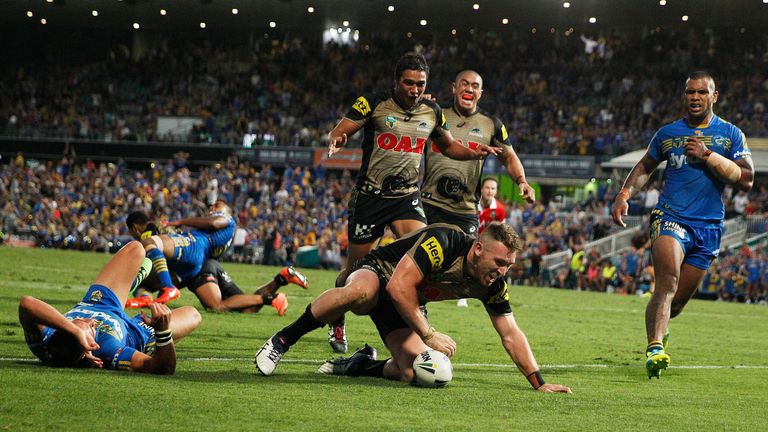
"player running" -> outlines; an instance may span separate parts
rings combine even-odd
[[[752,187],[754,176],[753,161],[743,133],[738,128],[715,115],[712,109],[718,98],[713,77],[706,72],[698,71],[689,75],[685,83],[684,99],[687,111],[687,117],[661,127],[651,140],[646,153],[628,175],[611,211],[614,222],[624,228],[622,216],[627,215],[629,199],[645,185],[653,171],[662,161],[666,161],[665,180],[659,201],[651,215],[650,236],[652,243],[652,257],[656,280],[655,290],[647,306],[645,319],[648,344],[646,350],[646,367],[649,378],[660,376],[661,371],[668,367],[671,359],[666,350],[669,320],[679,314],[700,285],[711,263],[718,256],[723,229],[724,209],[722,194],[725,185],[729,184],[740,190],[748,191]]]

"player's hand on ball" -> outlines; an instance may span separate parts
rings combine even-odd
[[[569,387],[557,384],[546,383],[542,385],[536,390],[539,391],[549,393],[564,393],[573,394]]]
[[[451,357],[455,354],[456,348],[456,344],[454,340],[449,336],[445,334],[435,331],[434,335],[424,343],[431,348],[441,352],[445,354],[449,357]]]

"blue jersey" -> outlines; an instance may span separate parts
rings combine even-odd
[[[96,331],[95,340],[100,348],[92,353],[102,360],[105,368],[125,370],[129,369],[131,357],[137,351],[152,355],[155,350],[156,341],[153,328],[145,324],[139,316],[132,318],[125,313],[119,300],[112,290],[102,285],[92,285],[79,303],[64,316],[70,319],[81,318],[85,319],[90,318],[96,322]],[[26,334],[27,343],[33,353],[44,362],[48,361],[47,345],[56,330],[49,327],[44,327],[39,340]]]
[[[208,248],[205,254],[207,258],[218,258],[224,253],[231,243],[235,233],[236,225],[234,218],[224,213],[216,212],[209,215],[212,217],[224,217],[227,221],[227,225],[223,228],[211,231],[197,229],[192,231],[191,234],[196,237],[204,236],[208,237]]]
[[[725,184],[713,174],[702,160],[688,160],[684,153],[687,137],[699,138],[708,149],[734,161],[742,159],[751,154],[743,134],[737,127],[714,115],[707,127],[690,127],[684,118],[660,128],[652,139],[648,147],[648,155],[658,161],[668,161],[664,176],[664,183],[657,207],[672,218],[695,224],[697,222],[705,224],[719,223],[724,217],[724,207],[721,196]]]
[[[182,281],[186,281],[199,274],[205,261],[210,258],[218,258],[224,253],[231,243],[236,226],[234,219],[230,216],[223,213],[212,213],[211,216],[226,217],[227,225],[223,228],[215,230],[208,230],[196,229],[190,232],[182,234],[172,234],[168,236],[174,241],[174,254],[172,259],[167,260],[169,269],[179,277]]]
[[[748,275],[748,283],[759,283],[763,270],[763,263],[761,259],[756,258],[746,259],[745,265]]]

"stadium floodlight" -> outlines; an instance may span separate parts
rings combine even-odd
[[[427,20],[423,19],[421,20],[420,21],[420,25],[425,26],[427,25]]]
[[[571,4],[569,3],[571,2],[564,2],[563,5],[564,8],[569,8]]]
[[[315,10],[314,7],[310,6],[307,8],[307,12],[310,13],[314,13]]]
[[[596,17],[590,17],[589,20],[589,22],[593,24],[597,22],[597,21]]]
[[[276,22],[272,21],[269,22],[269,27],[271,28],[275,28],[276,26]]]
[[[97,17],[99,14],[97,10],[92,10],[91,14],[93,15],[91,16]]]
[[[165,9],[160,9],[160,15],[162,16],[166,16],[167,12]]]
[[[388,11],[391,12],[392,12],[396,9],[395,8],[393,5],[389,5],[388,7]]]
[[[42,25],[46,25],[47,24],[47,20],[45,18],[41,18],[41,20],[40,21]]]
[[[28,16],[26,17],[32,18],[34,15],[32,11],[27,11],[26,15]]]
[[[140,29],[140,24],[136,22],[134,22],[132,26],[133,26],[133,28],[137,30]]]
[[[473,9],[475,10],[479,10],[480,6],[478,3],[474,3],[476,4],[473,4]]]
[[[659,5],[664,6],[668,3],[667,2],[666,0],[660,0],[659,3]]]
[[[683,14],[682,19],[683,22],[687,22],[689,20],[689,16],[688,15],[684,15]]]
[[[206,27],[206,23],[204,22],[200,22],[199,26],[200,26],[201,29],[205,29]]]
[[[349,21],[345,20],[342,23],[342,24],[344,27],[348,27],[349,25]]]
[[[231,11],[233,15],[237,15],[239,12],[239,10],[237,8],[233,8]]]
[[[509,23],[509,19],[507,18],[503,18],[502,20],[502,24],[507,25]]]

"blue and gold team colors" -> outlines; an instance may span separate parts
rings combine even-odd
[[[131,357],[137,351],[150,355],[154,354],[156,342],[154,329],[143,322],[140,315],[132,318],[125,313],[119,300],[112,290],[102,285],[92,285],[83,298],[76,306],[64,315],[69,319],[93,319],[96,323],[96,331],[95,340],[99,345],[99,349],[93,352],[94,356],[102,359],[105,368],[124,370],[129,370]],[[47,349],[47,345],[56,330],[46,326],[42,331],[39,339],[33,335],[25,334],[27,344],[32,352],[44,363],[48,363],[50,359]]]
[[[219,258],[229,246],[233,238],[236,227],[235,219],[224,213],[216,212],[209,215],[213,217],[224,217],[228,221],[226,227],[216,230],[208,231],[197,229],[187,233],[169,235],[174,243],[174,255],[168,262],[169,267],[182,281],[186,281],[198,275],[206,259],[213,258]]]
[[[702,160],[688,158],[684,153],[687,138],[696,138],[702,141],[708,149],[734,161],[751,156],[743,133],[734,125],[714,116],[708,125],[690,127],[685,118],[664,126],[653,137],[648,147],[648,155],[655,160],[667,162],[660,199],[651,216],[651,236],[652,242],[661,235],[672,236],[680,243],[685,254],[684,262],[701,269],[707,269],[714,258],[718,256],[720,241],[723,231],[724,205],[721,197],[725,183],[714,175]]]

